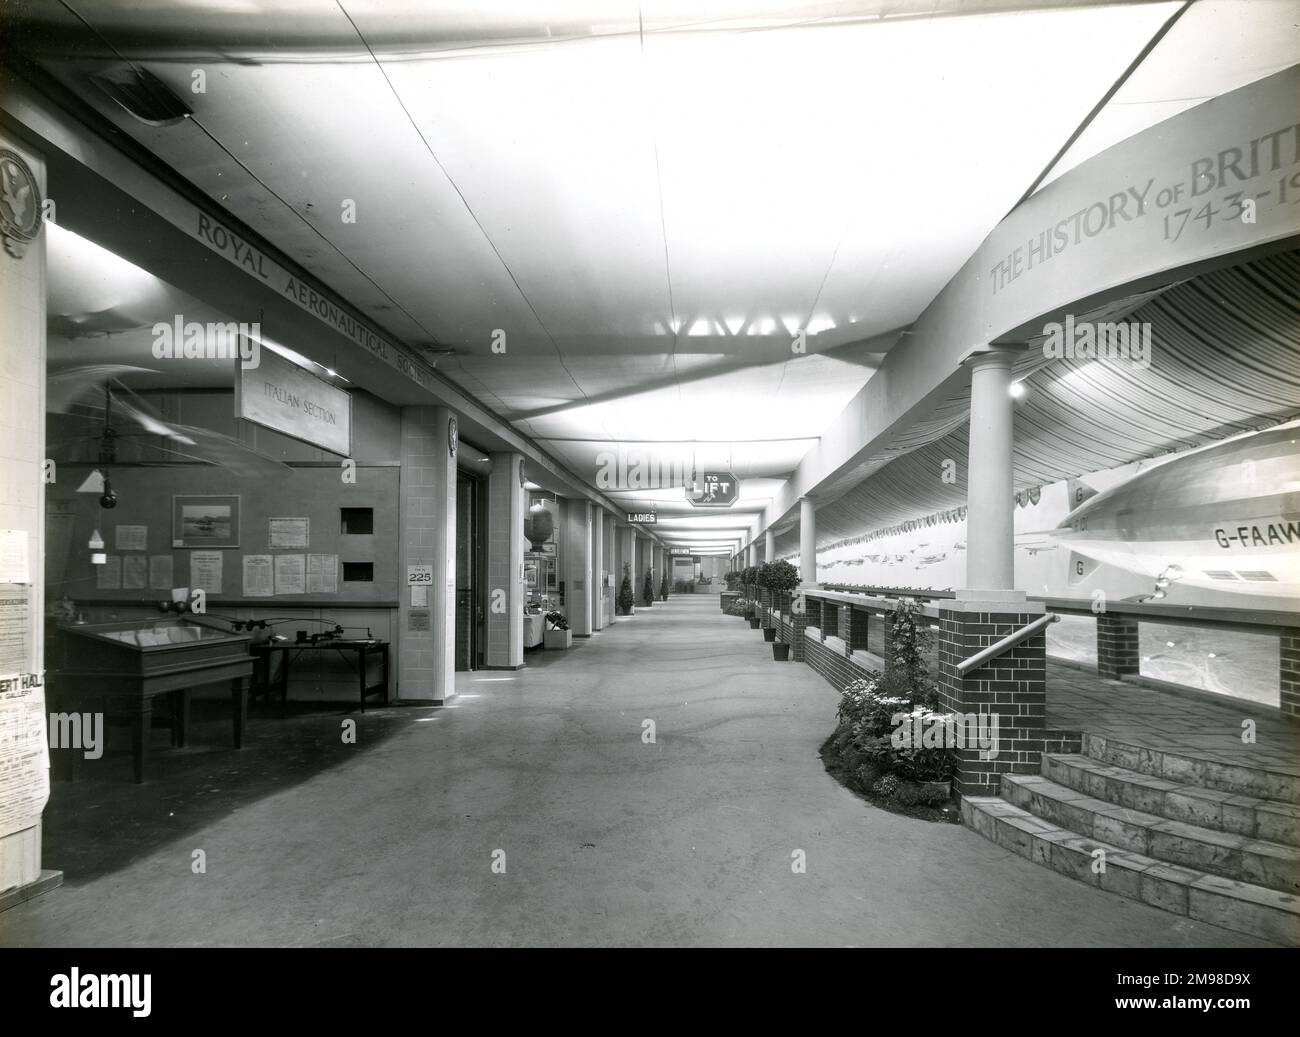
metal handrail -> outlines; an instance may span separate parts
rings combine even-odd
[[[957,672],[962,675],[983,665],[990,660],[999,656],[1060,618],[1057,614],[1049,612],[999,641],[957,664]]]

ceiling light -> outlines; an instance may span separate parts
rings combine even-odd
[[[1022,382],[1017,382],[1010,385],[1009,392],[1012,398],[1017,399],[1023,398],[1026,394],[1026,390]]]

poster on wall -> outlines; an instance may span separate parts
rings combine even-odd
[[[338,556],[331,554],[307,554],[306,591],[310,594],[334,594],[337,590]]]
[[[31,582],[29,566],[28,533],[24,530],[0,530],[0,583],[26,584]]]
[[[169,554],[166,555],[153,555],[149,557],[149,589],[159,589],[163,590],[170,589],[173,585],[173,557]]]
[[[190,588],[202,590],[210,594],[220,594],[223,590],[223,555],[218,551],[191,551],[190,556]]]
[[[120,555],[107,555],[103,564],[95,566],[96,576],[96,588],[100,590],[120,590],[122,585],[122,559]]]
[[[143,551],[147,550],[148,527],[144,525],[116,525],[114,545],[118,551]]]
[[[12,673],[25,672],[31,664],[31,638],[30,589],[24,586],[6,585],[0,587],[0,673]]]
[[[148,557],[142,554],[130,554],[122,556],[122,589],[127,590],[141,590],[146,588],[148,576]]]
[[[18,672],[0,676],[0,839],[36,824],[49,797],[49,752],[46,738],[44,689],[41,675]]]
[[[174,495],[172,499],[173,548],[234,548],[239,547],[240,495]]]
[[[301,554],[281,554],[275,556],[274,567],[274,577],[275,595],[300,595],[305,593],[305,557]]]
[[[305,548],[309,547],[310,521],[308,517],[280,517],[268,519],[268,536],[269,546],[273,549],[282,549]]]
[[[273,575],[273,556],[269,555],[248,555],[243,558],[243,597],[268,597],[274,594]]]

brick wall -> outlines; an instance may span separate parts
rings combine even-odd
[[[843,643],[838,637],[822,641],[818,633],[804,638],[804,660],[838,691],[842,691],[849,683],[864,678],[877,670],[864,655],[846,656]]]
[[[1279,635],[1279,651],[1280,665],[1279,686],[1280,694],[1279,705],[1282,712],[1291,716],[1300,717],[1300,628],[1284,628]]]
[[[1138,620],[1134,617],[1101,612],[1097,617],[1096,629],[1097,647],[1097,669],[1100,676],[1109,679],[1117,679],[1126,674],[1137,675],[1140,669]]]
[[[960,676],[956,664],[1040,617],[1042,612],[985,612],[940,606],[937,686],[942,710],[965,713],[997,713],[1000,735],[996,757],[982,749],[961,749],[956,788],[963,795],[998,795],[1001,773],[1037,774],[1046,738],[1046,634],[1042,630],[986,665]]]

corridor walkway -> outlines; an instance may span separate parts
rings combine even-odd
[[[51,853],[48,865],[70,869],[64,888],[0,915],[0,944],[544,945],[970,945],[1245,946],[1253,940],[1089,888],[1021,859],[960,826],[928,824],[872,809],[826,775],[816,751],[833,727],[836,695],[808,666],[775,663],[757,631],[720,612],[716,596],[679,596],[617,623],[566,653],[531,655],[526,671],[463,674],[458,703],[446,709],[396,707],[357,715],[359,746],[339,748],[339,764],[247,802],[108,870],[81,877]],[[795,850],[806,853],[806,875],[791,870]],[[203,849],[207,872],[195,875],[191,860]],[[492,871],[495,851],[504,851],[504,874]],[[655,741],[642,741],[647,720],[654,722]]]

